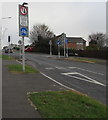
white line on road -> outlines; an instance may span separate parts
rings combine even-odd
[[[99,73],[92,71],[84,69],[77,67],[69,67],[67,68],[74,69],[79,69],[85,71],[90,72],[95,74],[104,75],[103,73]]]
[[[97,84],[102,86],[107,86],[106,85],[93,79],[88,77],[80,73],[77,72],[61,73],[62,75],[66,75],[66,76],[72,77],[80,80],[87,81],[87,82],[90,82],[95,84]],[[74,75],[79,75],[81,76],[84,77],[84,78],[78,77]],[[85,78],[85,79],[84,79]]]
[[[58,69],[67,69],[64,67],[55,67]]]
[[[54,82],[61,86],[66,88],[70,90],[72,90],[78,92],[77,90],[71,88],[64,85],[50,77],[45,74],[41,72],[40,71],[41,74],[49,79]]]
[[[50,67],[48,68],[44,68],[47,70],[51,70],[55,69]]]

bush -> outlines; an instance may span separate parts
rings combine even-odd
[[[107,54],[107,50],[81,50],[77,51],[77,52],[80,57],[88,57],[93,58],[106,59],[108,58]]]

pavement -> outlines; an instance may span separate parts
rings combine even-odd
[[[33,106],[32,107],[29,100],[28,102],[27,93],[30,92],[34,92],[51,91],[58,91],[66,89],[58,85],[44,76],[40,73],[30,74],[18,74],[12,73],[8,70],[7,65],[10,64],[20,64],[17,61],[13,60],[14,61],[7,60],[3,60],[2,63],[2,118],[41,118],[41,116],[38,110],[35,110]]]

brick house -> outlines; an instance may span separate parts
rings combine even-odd
[[[86,42],[83,38],[79,37],[66,37],[66,38],[68,41],[68,48],[70,49],[83,50],[84,50],[86,46]],[[53,38],[55,41],[60,40],[62,44],[63,47],[63,39],[62,34],[57,36],[56,36]]]
[[[83,38],[79,37],[66,37],[68,41],[68,46],[69,50],[71,48],[78,50],[84,50],[86,46],[86,42]]]

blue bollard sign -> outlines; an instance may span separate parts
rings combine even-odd
[[[27,28],[24,27],[20,29],[20,34],[23,36],[27,36],[28,32]]]

